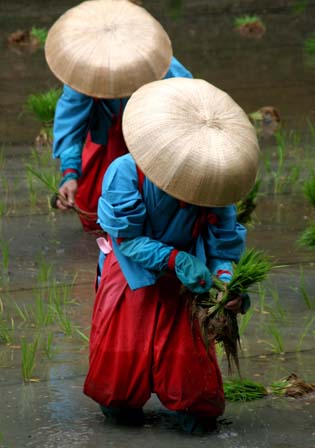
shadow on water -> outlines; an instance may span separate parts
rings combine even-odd
[[[147,403],[145,428],[117,428],[104,423],[96,404],[81,393],[88,362],[87,342],[93,301],[93,286],[97,249],[94,237],[83,233],[76,216],[55,213],[48,209],[49,192],[27,176],[25,163],[35,163],[31,149],[39,126],[28,114],[21,114],[27,95],[59,85],[47,68],[41,48],[32,52],[7,46],[6,39],[11,32],[36,26],[48,28],[60,14],[78,2],[72,0],[40,2],[10,1],[3,0],[0,6],[0,83],[1,87],[0,132],[2,145],[0,155],[0,246],[0,390],[1,396],[0,447],[135,447],[140,445],[182,447],[214,443],[218,448],[315,447],[315,396],[298,399],[269,397],[252,403],[229,403],[218,432],[206,437],[190,438],[179,432],[173,417],[162,408],[155,396]],[[175,55],[198,77],[204,78],[227,91],[249,113],[270,104],[278,109],[286,136],[261,140],[262,146],[261,176],[262,186],[253,222],[248,231],[248,245],[266,250],[280,267],[272,271],[270,278],[253,293],[250,320],[239,323],[242,333],[241,369],[243,375],[268,385],[294,372],[314,383],[315,300],[314,251],[299,247],[297,237],[314,218],[314,211],[302,194],[303,182],[315,161],[315,135],[306,120],[313,124],[315,119],[314,55],[305,53],[304,42],[314,34],[315,3],[311,1],[243,1],[167,0],[160,2],[144,0],[143,4],[163,23],[172,38]],[[261,39],[243,38],[233,28],[235,17],[258,14],[266,25],[266,32]],[[228,376],[226,361],[219,349],[218,354],[224,378]],[[45,159],[44,169],[56,171],[56,164],[42,154]]]

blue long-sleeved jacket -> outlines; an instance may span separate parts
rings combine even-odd
[[[102,192],[98,206],[98,222],[101,226],[112,238],[113,249],[126,279],[131,289],[135,289],[154,284],[160,275],[163,264],[163,257],[174,248],[191,253],[206,263],[214,274],[220,269],[231,269],[231,262],[238,261],[244,248],[246,229],[236,221],[236,210],[234,206],[205,208],[211,218],[197,238],[192,236],[196,220],[202,207],[188,204],[183,207],[179,201],[159,189],[145,177],[143,185],[143,192],[139,191],[138,175],[135,162],[129,153],[116,159],[109,167],[104,177]],[[144,256],[140,254],[139,257],[129,256],[121,249],[117,239],[135,238],[142,236],[147,237],[151,249],[146,251],[146,268],[142,262]]]
[[[123,109],[128,101],[127,97],[123,99],[107,99],[95,101],[90,97],[74,90],[65,84],[63,93],[58,102],[55,115],[54,126],[53,157],[61,159],[61,171],[71,168],[81,174],[81,157],[83,146],[89,130],[93,142],[105,145],[107,142],[108,129],[112,126],[112,115],[118,115],[122,103]],[[178,61],[173,56],[169,71],[168,71],[164,78],[179,77],[192,77],[191,73]]]

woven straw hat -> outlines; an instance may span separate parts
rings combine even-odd
[[[123,132],[127,146],[139,167],[154,184],[172,196],[189,203],[201,206],[222,206],[234,203],[246,195],[252,188],[257,174],[259,150],[256,133],[246,114],[228,94],[203,80],[183,78],[170,78],[145,85],[132,95],[128,102],[123,115]]]
[[[64,83],[78,91],[94,97],[105,98],[118,98],[130,96],[135,90],[144,84],[163,78],[169,67],[172,55],[172,47],[169,37],[159,22],[152,17],[145,9],[126,0],[93,0],[84,2],[69,10],[56,21],[49,31],[45,47],[46,60],[53,73]]]

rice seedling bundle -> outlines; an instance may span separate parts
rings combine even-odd
[[[232,367],[231,361],[233,361],[239,372],[238,347],[240,343],[239,331],[237,318],[237,314],[225,308],[226,304],[230,301],[240,296],[244,295],[256,284],[265,280],[272,266],[269,257],[262,251],[252,249],[248,249],[243,254],[239,262],[234,265],[234,272],[230,283],[226,284],[221,281],[217,278],[213,276],[213,285],[208,294],[198,295],[194,295],[186,290],[185,293],[191,306],[192,318],[198,320],[205,343],[207,347],[211,344],[217,342],[222,342],[227,358],[230,372]]]
[[[315,384],[310,383],[306,383],[303,378],[300,377],[294,373],[291,373],[288,377],[275,382],[271,384],[270,388],[270,392],[275,395],[281,396],[294,397],[292,398],[302,397],[310,393],[315,393]]]
[[[224,394],[226,399],[233,402],[240,401],[250,401],[262,398],[268,395],[267,389],[261,384],[248,379],[233,379],[224,381]]]

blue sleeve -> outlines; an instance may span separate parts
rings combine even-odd
[[[117,158],[109,167],[104,177],[101,196],[98,203],[98,222],[104,230],[113,238],[123,238],[118,247],[120,252],[126,257],[148,269],[160,271],[166,269],[170,253],[173,248],[143,235],[144,224],[146,217],[146,208],[141,195],[138,189],[138,176],[135,164],[130,155]]]
[[[170,67],[164,78],[164,79],[178,77],[182,77],[191,78],[193,77],[191,73],[174,57],[172,57],[172,59]]]
[[[61,171],[70,168],[75,169],[81,175],[81,157],[83,145],[87,135],[90,115],[93,104],[92,98],[80,93],[65,85],[62,95],[57,103],[54,124],[53,158],[61,158]]]
[[[130,155],[127,155],[116,159],[108,168],[104,177],[102,188],[102,194],[98,203],[98,222],[106,233],[115,238],[133,238],[142,235],[146,213],[146,208],[141,194],[138,190],[138,179],[136,167],[134,162]]]
[[[219,270],[226,270],[232,272],[232,262],[238,262],[245,247],[246,232],[246,228],[237,222],[237,215],[236,208],[235,205],[217,208],[210,208],[209,212],[216,217],[215,224],[209,224],[206,237],[206,250],[208,258],[208,264],[212,274],[216,275]]]

